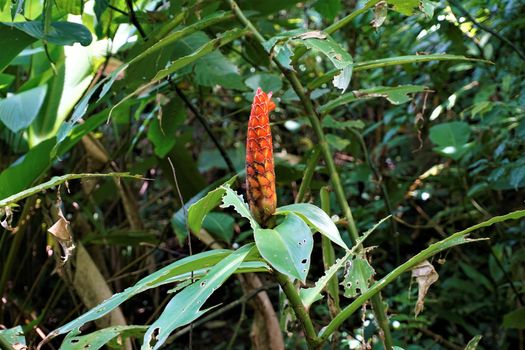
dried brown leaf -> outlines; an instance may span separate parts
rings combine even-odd
[[[412,270],[412,277],[416,278],[418,285],[418,297],[415,308],[415,316],[417,317],[420,312],[424,309],[424,300],[427,293],[431,285],[438,280],[439,276],[432,264],[426,260],[415,266]]]

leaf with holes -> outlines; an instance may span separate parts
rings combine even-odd
[[[203,277],[194,283],[184,289],[173,297],[157,320],[149,327],[144,337],[144,341],[141,350],[159,349],[165,342],[172,331],[193,321],[209,310],[201,310],[202,306],[215,290],[219,288],[238,268],[254,247],[254,244],[248,244],[239,249],[220,261]]]
[[[349,265],[345,275],[344,281],[342,283],[345,289],[344,296],[348,298],[355,297],[367,291],[369,286],[369,282],[375,272],[369,263],[364,257],[357,256],[348,262]]]
[[[302,219],[306,221],[309,226],[313,227],[322,234],[329,238],[332,241],[346,250],[349,249],[342,239],[336,226],[329,216],[321,209],[311,204],[301,203],[299,204],[294,204],[281,207],[276,209],[276,214],[286,215],[292,213],[299,215]]]
[[[83,350],[87,349],[92,350],[97,350],[108,344],[108,348],[124,348],[124,345],[126,338],[133,337],[141,337],[148,328],[147,326],[140,326],[132,325],[130,326],[116,326],[102,329],[86,335],[78,336],[70,336],[72,333],[65,338],[60,348],[62,350]]]
[[[305,281],[310,265],[310,257],[313,247],[313,238],[309,227],[300,217],[292,213],[287,216],[284,221],[273,229],[264,229],[258,228],[254,230],[255,241],[258,249],[263,258],[269,262],[271,266],[280,272],[294,279]]]
[[[219,207],[223,208],[227,208],[231,206],[233,207],[235,211],[243,217],[249,220],[251,226],[254,230],[259,228],[257,221],[253,217],[248,206],[241,195],[237,194],[237,192],[230,188],[231,187],[227,184],[220,187],[226,192],[222,199],[223,204]]]
[[[17,327],[6,329],[0,330],[0,345],[8,345],[12,347],[12,349],[26,349],[26,341],[23,330],[21,326],[15,326]]]

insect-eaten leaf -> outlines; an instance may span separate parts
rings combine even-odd
[[[294,279],[305,281],[310,265],[310,256],[313,249],[313,239],[309,226],[298,216],[291,213],[286,217],[284,221],[273,229],[264,229],[258,228],[254,230],[255,241],[258,249],[262,257],[266,260],[278,271]]]
[[[357,256],[347,262],[347,270],[342,284],[344,287],[344,296],[348,298],[355,297],[367,291],[369,287],[369,282],[372,277],[375,273],[374,269],[372,267],[367,260],[367,259],[361,256]]]
[[[418,285],[418,296],[415,308],[415,316],[417,317],[424,308],[424,300],[427,293],[431,285],[438,280],[439,276],[431,263],[426,260],[415,266],[412,270],[412,277],[416,278]]]
[[[64,263],[67,261],[75,248],[73,240],[70,229],[70,224],[63,214],[62,210],[59,207],[58,219],[47,231],[52,234],[57,240],[61,247],[64,253],[62,259]]]
[[[249,220],[251,226],[254,230],[260,227],[252,215],[248,206],[241,195],[240,195],[235,191],[227,184],[220,187],[225,190],[225,194],[222,199],[223,204],[219,207],[223,208],[227,208],[231,206],[233,207],[235,211],[243,217]]]

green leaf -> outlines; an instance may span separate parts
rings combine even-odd
[[[0,73],[0,90],[4,89],[8,87],[12,84],[15,79],[15,76],[10,74],[8,74]]]
[[[50,154],[51,150],[55,144],[55,138],[42,142],[34,147],[22,157],[13,163],[6,169],[0,173],[0,198],[4,198],[22,191],[31,186],[34,181],[46,171],[50,164]]]
[[[259,74],[255,74],[250,76],[244,83],[254,91],[260,87],[264,91],[268,92],[272,91],[273,92],[279,92],[282,88],[282,80],[278,75],[266,73]]]
[[[243,217],[249,220],[251,226],[253,230],[258,229],[259,227],[258,223],[253,217],[248,206],[245,202],[242,196],[237,194],[237,192],[230,188],[229,183],[220,187],[225,190],[225,194],[222,199],[223,204],[219,207],[223,208],[227,208],[231,206],[233,207],[235,211]]]
[[[336,120],[330,115],[329,115],[322,119],[322,125],[324,128],[328,128],[337,129],[341,130],[346,128],[363,129],[365,125],[363,121],[359,120],[348,120],[342,121]]]
[[[47,90],[47,85],[43,85],[32,89],[21,92],[17,94],[11,95],[4,99],[0,99],[0,121],[6,125],[12,132],[17,132],[28,127],[37,116],[42,106]]]
[[[369,282],[375,272],[366,259],[360,256],[357,256],[348,262],[349,267],[345,275],[344,281],[340,284],[345,288],[344,296],[348,298],[356,297],[357,295],[362,294],[367,291],[369,286]]]
[[[148,329],[144,337],[144,341],[141,349],[145,350],[150,349],[156,350],[164,344],[171,332],[177,328],[190,323],[209,310],[200,310],[204,304],[214,291],[220,287],[237,269],[245,259],[254,247],[252,243],[239,249],[223,259],[210,269],[206,275],[174,296],[167,305],[159,317]]]
[[[372,88],[354,91],[342,95],[335,99],[330,101],[317,109],[321,113],[326,113],[338,107],[358,100],[382,97],[387,99],[391,104],[400,104],[408,102],[412,99],[409,94],[426,91],[426,86],[410,85],[403,85],[405,86],[387,87],[380,86]]]
[[[313,38],[306,36],[308,32],[299,37],[308,49],[312,49],[321,53],[328,57],[334,66],[339,70],[339,74],[335,75],[333,79],[333,85],[344,92],[348,88],[352,76],[353,60],[351,55],[345,50],[334,40],[328,36],[322,38]]]
[[[254,230],[255,241],[258,249],[262,257],[269,262],[271,266],[280,272],[294,279],[298,279],[304,282],[306,279],[310,265],[310,258],[313,247],[313,240],[311,232],[308,226],[301,218],[293,214],[289,214],[284,221],[273,229],[264,229],[258,228]]]
[[[317,12],[323,16],[327,21],[334,21],[335,17],[339,15],[342,9],[341,0],[317,0],[313,6]]]
[[[223,196],[225,195],[226,191],[225,187],[231,185],[236,179],[235,175],[221,186],[209,192],[204,196],[200,193],[191,200],[186,205],[190,205],[188,211],[188,225],[191,231],[198,235],[200,232],[204,218],[210,212],[220,204]],[[198,195],[203,196],[201,199]],[[183,223],[185,219],[182,217]]]
[[[112,341],[115,348],[121,348],[126,338],[133,337],[141,337],[149,326],[143,326],[131,325],[129,326],[115,326],[99,330],[83,336],[67,336],[62,343],[60,347],[61,350],[83,350],[87,349],[92,350],[98,350],[107,344],[111,348]]]
[[[15,326],[17,327],[6,329],[0,330],[0,345],[6,346],[9,345],[14,349],[18,349],[26,345],[26,341],[23,330],[21,326]]]
[[[305,220],[308,224],[327,237],[336,244],[347,250],[349,249],[341,238],[340,234],[336,226],[329,216],[321,209],[314,205],[306,203],[301,203],[299,204],[293,204],[277,208],[276,214],[286,215],[290,213],[293,213],[298,215]]]
[[[420,2],[421,2],[419,6],[421,10],[428,18],[432,18],[436,7],[439,6],[439,2],[437,2],[429,0],[420,0]]]
[[[420,0],[387,0],[387,3],[393,7],[393,10],[405,15],[409,16],[413,14],[415,10],[419,5]]]
[[[453,121],[455,122],[444,123],[436,125],[430,128],[429,137],[432,142],[438,146],[434,150],[443,155],[456,160],[460,159],[471,146],[468,142],[471,131],[469,124],[461,121]]]
[[[150,289],[163,285],[187,279],[190,275],[190,271],[195,271],[213,266],[231,254],[233,251],[219,249],[215,249],[187,257],[174,262],[155,272],[139,280],[134,286],[126,288],[124,291],[115,294],[110,298],[73,320],[53,331],[46,337],[50,339],[59,335],[74,331],[75,335],[79,333],[79,329],[88,322],[96,320],[107,314],[127,300],[138,294]]]
[[[326,139],[329,145],[333,148],[338,151],[341,151],[345,149],[351,143],[350,140],[341,137],[333,134],[326,134]]]
[[[36,39],[22,31],[16,30],[7,25],[0,23],[0,47],[2,47],[2,53],[0,56],[0,72],[25,48],[31,44],[36,41]]]
[[[208,231],[215,237],[221,239],[226,242],[231,243],[232,238],[234,233],[234,227],[235,221],[233,217],[225,213],[219,212],[210,212],[205,218],[202,225]]]
[[[51,23],[50,32],[46,34],[44,31],[44,25],[42,21],[27,21],[25,22],[3,22],[2,24],[19,30],[37,39],[46,41],[53,44],[60,45],[72,45],[77,42],[84,46],[90,45],[92,41],[92,36],[90,31],[86,27],[81,24],[70,22],[55,22]]]
[[[525,329],[525,307],[521,307],[521,308],[512,311],[504,315],[503,322],[503,327],[507,328],[518,329]]]
[[[519,166],[514,168],[513,168],[510,173],[510,184],[513,188],[517,190],[520,186],[525,178],[525,166]]]

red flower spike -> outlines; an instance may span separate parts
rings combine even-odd
[[[276,107],[274,103],[271,99],[272,93],[267,94],[258,88],[253,101],[248,126],[246,149],[246,182],[248,202],[252,213],[255,218],[262,226],[266,226],[269,220],[276,209],[275,174],[274,171],[272,138],[269,122],[269,112],[273,111]]]

